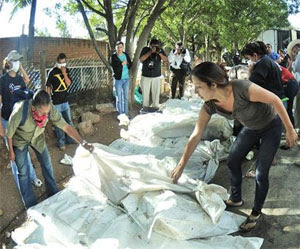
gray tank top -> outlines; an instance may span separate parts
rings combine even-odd
[[[252,130],[258,130],[263,128],[271,122],[275,118],[275,113],[273,107],[267,104],[258,102],[250,102],[249,97],[248,91],[251,84],[254,84],[248,80],[233,80],[231,82],[233,91],[234,101],[233,107],[233,111],[234,112],[230,113],[218,108],[212,100],[205,102],[204,106],[203,106],[207,113],[211,115],[216,113],[225,117],[229,119],[234,119],[239,121],[246,127]]]

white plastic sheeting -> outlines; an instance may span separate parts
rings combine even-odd
[[[131,121],[127,131],[121,129],[121,139],[114,141],[110,146],[126,153],[133,155],[152,155],[158,159],[162,159],[168,156],[178,162],[182,155],[189,136],[190,136],[198,119],[199,111],[204,102],[199,98],[193,98],[188,101],[186,100],[170,99],[161,106],[162,113],[152,113],[143,115],[139,115]],[[199,179],[208,182],[212,180],[218,167],[220,161],[227,158],[231,144],[232,126],[232,122],[219,115],[213,115],[207,127],[204,132],[203,137],[204,141],[200,142],[190,159],[185,169],[185,173],[190,177]]]
[[[160,146],[166,138],[189,137],[191,134],[194,128],[198,118],[199,111],[203,103],[197,99],[193,99],[190,101],[171,99],[166,102],[162,107],[162,113],[151,113],[143,115],[139,115],[131,121],[127,131],[123,131],[121,134],[122,138],[135,144],[147,146]],[[227,140],[232,134],[232,126],[231,121],[229,121],[225,118],[219,115],[213,115],[203,135],[203,140],[211,141],[216,139]]]
[[[82,151],[82,156],[79,149],[75,156],[73,162],[74,173],[78,176],[84,176],[94,185],[98,187],[113,203],[118,204],[129,194],[142,194],[150,191],[171,190],[177,193],[188,193],[193,195],[198,201],[204,210],[210,217],[213,223],[217,223],[221,215],[225,208],[224,200],[228,198],[227,191],[223,187],[211,184],[210,186],[201,181],[196,181],[184,175],[180,178],[178,184],[173,184],[170,177],[171,171],[176,165],[175,161],[168,158],[161,160],[156,159],[152,156],[136,155],[122,156],[115,154],[112,148],[95,143],[95,151],[92,156],[86,151]]]
[[[223,160],[227,158],[230,145],[230,142],[222,142],[221,144],[219,140],[215,140],[211,142],[209,141],[201,141],[192,155],[189,160],[183,172],[190,177],[195,179],[199,179],[207,182],[211,181],[214,176],[219,164],[219,161]],[[129,155],[145,155],[143,156],[151,155],[158,159],[163,159],[167,157],[172,158],[176,162],[178,162],[183,153],[185,145],[188,139],[187,137],[182,137],[175,139],[165,139],[161,146],[157,146],[153,147],[134,144],[121,139],[116,140],[109,146]]]
[[[203,182],[193,180],[184,175],[179,185],[171,184],[168,176],[170,168],[174,166],[165,159],[160,161],[150,156],[142,160],[142,156],[123,156],[114,153],[114,149],[96,144],[95,152],[91,155],[80,147],[77,151],[73,161],[76,176],[70,182],[66,189],[28,210],[28,213],[32,220],[14,232],[12,236],[19,246],[15,248],[79,248],[134,249],[147,248],[152,249],[175,248],[230,249],[240,248],[249,249],[259,249],[262,243],[263,239],[223,236],[231,232],[236,231],[243,218],[225,211],[222,199],[226,198],[226,192],[222,187],[214,185],[208,185]],[[117,203],[122,203],[124,208],[117,207],[109,201],[107,197]],[[200,239],[184,240],[188,238],[200,238],[200,237],[208,239]],[[118,186],[120,194],[115,193]],[[216,235],[224,235],[208,238]]]
[[[13,232],[12,236],[18,245],[16,248],[61,248],[154,249],[180,248],[191,249],[259,249],[264,241],[259,238],[252,238],[234,237],[227,235],[236,231],[245,218],[241,216],[225,211],[224,200],[228,198],[227,192],[223,187],[205,183],[211,180],[218,166],[218,161],[227,158],[229,141],[221,143],[217,138],[222,140],[230,137],[232,129],[230,123],[219,116],[214,116],[205,134],[205,138],[211,141],[203,141],[199,144],[178,184],[173,184],[169,174],[175,166],[183,152],[184,147],[197,119],[201,101],[192,99],[191,101],[183,101],[171,100],[164,105],[162,114],[157,113],[137,116],[130,124],[128,131],[124,133],[128,141],[118,140],[113,143],[109,147],[94,143],[95,151],[91,154],[79,146],[73,161],[73,167],[75,175],[64,190],[28,210],[31,220],[22,227]]]

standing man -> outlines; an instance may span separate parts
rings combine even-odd
[[[183,96],[184,92],[184,88],[186,73],[182,68],[181,65],[183,61],[190,63],[191,61],[190,53],[189,53],[188,49],[187,49],[183,47],[183,43],[180,41],[178,41],[175,46],[175,50],[174,48],[170,53],[168,57],[168,61],[169,60],[172,73],[172,84],[171,88],[172,94],[172,99],[174,99],[176,94],[177,85],[179,82],[179,93],[178,97],[180,100]]]
[[[129,56],[126,52],[122,51],[124,50],[124,43],[120,41],[119,40],[116,44],[116,52],[112,55],[111,60],[111,65],[113,69],[114,75],[114,82],[116,93],[116,108],[118,112],[119,115],[124,114],[128,117],[128,95],[130,82],[130,78],[129,69],[131,68],[132,64],[131,60]]]
[[[267,49],[268,53],[268,55],[271,59],[279,64],[281,61],[280,55],[276,52],[274,50],[273,52],[272,45],[268,43],[269,44],[266,44]]]
[[[162,60],[166,62],[169,60],[162,48],[160,48],[159,41],[156,39],[152,39],[150,42],[150,47],[144,47],[141,52],[140,57],[140,62],[143,64],[142,69],[142,76],[141,80],[142,84],[143,104],[143,107],[149,107],[150,89],[152,94],[152,107],[159,107],[159,101],[161,82],[161,62]]]
[[[57,61],[55,65],[49,73],[48,78],[46,84],[46,88],[49,95],[52,93],[52,101],[56,108],[61,114],[65,120],[69,125],[73,126],[71,118],[70,107],[67,98],[67,91],[71,83],[71,79],[69,75],[69,70],[66,66],[66,56],[64,53],[60,53],[57,58]],[[55,127],[55,131],[58,145],[59,149],[63,151],[65,150],[65,144],[71,144],[75,142],[59,128]]]
[[[3,63],[3,74],[0,79],[0,137],[4,138],[6,146],[8,147],[8,144],[6,134],[7,126],[9,118],[13,110],[13,105],[12,100],[14,92],[20,89],[25,89],[30,80],[26,72],[23,68],[20,62],[23,56],[16,51],[17,50],[12,50],[5,59]],[[27,157],[27,164],[29,169],[31,182],[37,187],[41,187],[42,183],[37,177],[31,161],[30,155],[28,152]],[[12,161],[11,166],[12,170],[18,190],[19,188],[20,190],[18,176],[18,172],[16,164]],[[22,77],[17,73],[21,73],[23,77]]]
[[[51,102],[49,94],[43,90],[39,90],[34,94],[33,99],[29,101],[27,106],[25,105],[25,101],[21,101],[16,104],[13,112],[10,117],[8,124],[8,130],[7,134],[9,146],[9,156],[12,161],[15,161],[19,171],[19,178],[21,194],[25,207],[28,208],[36,204],[35,197],[31,187],[26,159],[29,147],[31,147],[35,153],[40,163],[48,196],[51,196],[58,192],[58,188],[55,180],[50,156],[46,145],[44,132],[48,121],[52,121],[53,125],[57,126],[73,138],[78,143],[91,152],[92,152],[94,147],[81,138],[76,129],[66,123],[62,116]],[[26,114],[24,125],[20,126],[20,123],[24,116],[23,111],[23,109],[27,107],[24,111]]]

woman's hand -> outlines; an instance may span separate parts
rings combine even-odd
[[[295,146],[297,143],[298,138],[298,134],[296,133],[295,129],[289,129],[291,130],[287,130],[286,133],[286,142],[289,147]]]
[[[173,183],[177,184],[175,183],[177,183],[179,178],[181,177],[184,167],[183,167],[179,164],[172,170],[171,175],[172,180],[173,178]]]

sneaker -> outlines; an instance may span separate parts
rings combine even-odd
[[[42,185],[42,181],[40,179],[36,178],[32,183],[34,186],[40,188]]]
[[[64,151],[65,151],[66,148],[64,144],[63,146],[59,146],[59,150]]]

